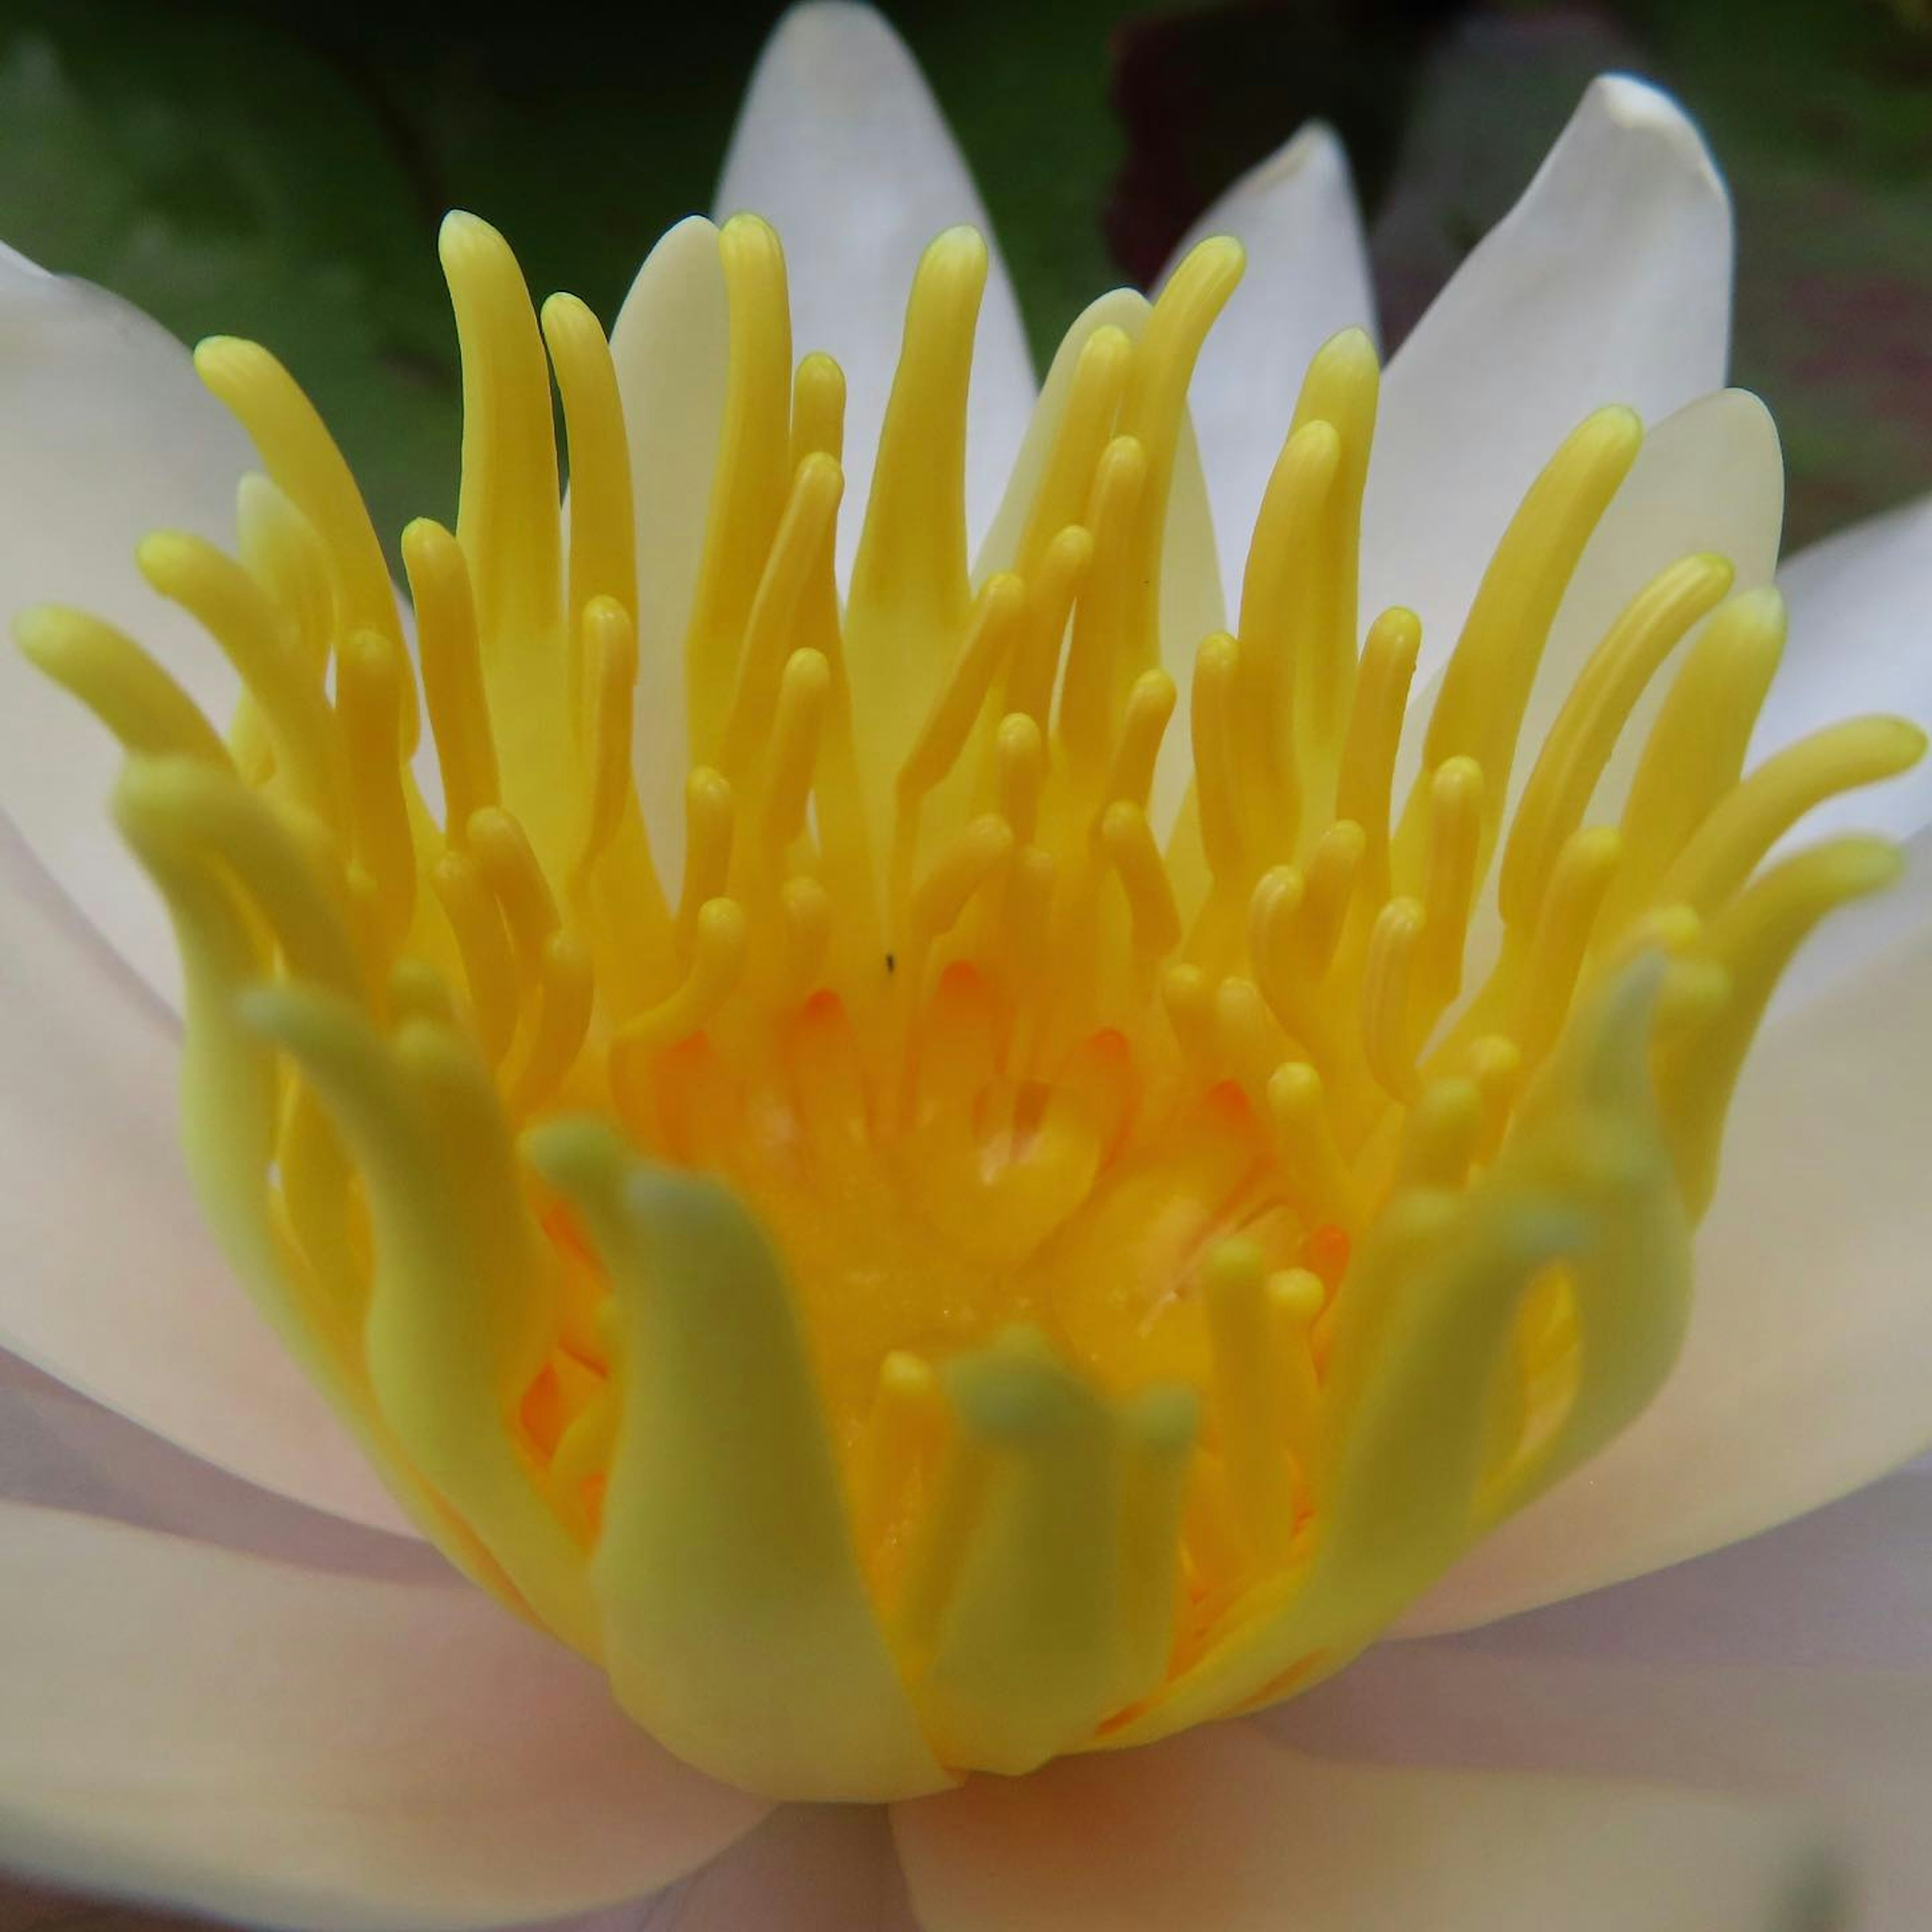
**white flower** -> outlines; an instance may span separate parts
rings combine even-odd
[[[1907,1473],[1775,1536],[1604,1598],[1460,1640],[1438,1635],[1636,1576],[1781,1523],[1876,1479],[1932,1443],[1932,1304],[1922,1278],[1932,1043],[1924,772],[1828,810],[1906,842],[1905,884],[1818,942],[1747,1065],[1715,1208],[1700,1233],[1691,1334],[1670,1383],[1620,1440],[1483,1543],[1410,1617],[1415,1633],[1273,1714],[883,1808],[770,1807],[682,1767],[621,1714],[599,1673],[509,1617],[420,1549],[333,1418],[230,1280],[178,1172],[172,949],[102,808],[115,762],[94,725],[0,658],[0,1153],[8,1176],[0,1340],[14,1356],[0,1399],[0,1860],[35,1876],[280,1925],[450,1928],[560,1918],[681,1885],[645,1921],[677,1928],[922,1926],[934,1932],[1120,1928],[1760,1928],[1814,1876],[1808,1839],[1760,1798],[1837,1826],[1867,1870],[1872,1924],[1905,1928],[1932,1878],[1918,1817],[1932,1782],[1924,1477]],[[1732,244],[1725,193],[1694,130],[1656,91],[1617,78],[1596,82],[1519,206],[1474,254],[1387,370],[1363,533],[1364,609],[1404,600],[1424,619],[1420,692],[1440,667],[1507,520],[1550,452],[1593,407],[1627,402],[1654,426],[1565,594],[1526,727],[1534,742],[1609,620],[1669,562],[1697,550],[1731,558],[1742,589],[1772,576],[1783,496],[1776,437],[1756,400],[1724,388]],[[194,626],[151,598],[124,557],[156,525],[224,537],[250,454],[171,340],[122,304],[12,258],[0,266],[0,586],[97,609],[150,644],[213,716],[232,703]],[[914,267],[935,232],[986,216],[922,81],[891,32],[863,8],[821,4],[788,16],[754,78],[718,199],[767,216],[786,238],[797,343],[831,351],[849,374],[846,470],[868,475]],[[1173,529],[1246,536],[1310,358],[1337,329],[1374,322],[1358,223],[1340,149],[1313,128],[1236,186],[1201,225],[1247,244],[1249,279],[1204,353],[1192,394],[1205,484],[1181,466]],[[1932,504],[1834,538],[1784,568],[1793,646],[1757,730],[1762,752],[1847,710],[1931,709]],[[654,460],[638,473],[640,577],[676,602],[692,577],[716,431],[721,316],[673,236],[651,257],[611,337],[628,418]],[[1012,294],[995,255],[980,318],[968,463],[968,522],[1000,554],[999,498],[1036,401]],[[1198,542],[1183,579],[1195,638],[1220,625],[1225,592]],[[682,712],[664,691],[641,708],[645,747]],[[639,628],[681,635],[684,610],[644,606]]]

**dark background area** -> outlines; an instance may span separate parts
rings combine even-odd
[[[1148,275],[1215,190],[1318,112],[1347,140],[1371,226],[1387,342],[1393,346],[1461,256],[1519,191],[1593,72],[1622,68],[1671,86],[1705,127],[1737,196],[1741,243],[1735,376],[1768,398],[1787,442],[1794,544],[1932,486],[1932,0],[1238,0],[1163,7],[1118,0],[889,0],[884,7],[924,64],[980,180],[1040,352],[1102,286]],[[172,7],[146,0],[0,0],[0,236],[48,266],[114,287],[188,340],[215,330],[259,336],[289,360],[336,427],[386,533],[418,511],[448,515],[454,494],[457,387],[453,340],[434,252],[434,224],[448,206],[472,207],[508,233],[537,291],[572,286],[608,319],[652,239],[674,219],[706,206],[742,87],[776,6],[633,7],[591,26],[586,9],[521,9],[500,28],[412,0],[380,8],[296,0]]]

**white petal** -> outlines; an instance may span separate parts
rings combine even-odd
[[[904,1914],[896,1858],[883,1807],[788,1807],[778,1810],[723,1856],[652,1902],[640,1921],[635,1916],[583,1932],[752,1932],[752,1928],[786,1932],[917,1932]]]
[[[0,1192],[0,1345],[204,1460],[316,1507],[382,1528],[404,1528],[403,1518],[341,1428],[250,1304],[204,1227],[179,1162],[175,1096],[178,1037],[160,1003],[61,897],[2,820],[0,823],[0,1172],[7,1178]]]
[[[1424,621],[1419,686],[1448,654],[1490,554],[1527,488],[1568,432],[1598,406],[1624,403],[1654,422],[1724,382],[1732,250],[1726,191],[1696,130],[1669,98],[1633,79],[1597,80],[1518,203],[1463,264],[1394,358],[1387,372],[1364,508],[1362,608],[1367,615],[1396,603],[1416,609]]]
[[[0,1862],[36,1877],[167,1900],[244,1920],[305,1928],[494,1927],[583,1910],[657,1888],[708,1859],[746,1831],[766,1808],[678,1764],[618,1712],[598,1672],[464,1586],[411,1586],[322,1575],[72,1516],[0,1505]]]
[[[1456,1644],[1495,1654],[1577,1657],[1666,1666],[1821,1668],[1921,1674],[1932,1672],[1932,1476],[1909,1467],[1772,1530],[1665,1569],[1490,1625],[1455,1640]],[[1928,1768],[1932,1771],[1932,1737],[1928,1737]]]
[[[314,1568],[404,1581],[447,1582],[452,1572],[441,1554],[417,1537],[387,1534],[260,1488],[190,1455],[9,1354],[0,1354],[0,1500],[96,1516]]]
[[[689,766],[684,654],[722,430],[728,357],[728,311],[716,228],[695,216],[671,229],[650,252],[619,311],[609,337],[623,410],[632,470],[638,583],[639,674],[634,709],[633,770],[653,856],[666,890],[674,893],[682,874],[684,780]]]
[[[1696,1285],[1690,1330],[1678,1366],[1652,1406],[1608,1450],[1506,1524],[1456,1567],[1404,1627],[1420,1631],[1465,1627],[1636,1575],[1751,1534],[1847,1492],[1932,1445],[1932,1301],[1924,1273],[1932,1220],[1924,1164],[1932,1138],[1932,917],[1919,922],[1770,1024],[1745,1066],[1731,1111],[1718,1195],[1696,1241]]]
[[[1932,724],[1932,496],[1862,523],[1802,551],[1786,565],[1779,578],[1790,608],[1790,630],[1785,661],[1773,685],[1753,740],[1754,759],[1837,718],[1873,711],[1896,712],[1923,725]],[[1804,820],[1803,836],[1852,826],[1907,836],[1932,821],[1932,760],[1895,782],[1830,802]]]
[[[1372,1767],[1330,1762],[1280,1748],[1248,1725],[1191,1732],[1144,1750],[1060,1760],[1027,1780],[974,1778],[956,1792],[895,1808],[893,1820],[920,1922],[930,1932],[1174,1932],[1180,1927],[1226,1932],[1351,1932],[1414,1927],[1433,1932],[1760,1932],[1802,1868],[1799,1850],[1772,1820],[1724,1802],[1640,1786]]]
[[[1342,329],[1358,326],[1375,333],[1375,307],[1364,243],[1346,154],[1331,128],[1312,122],[1227,190],[1187,232],[1167,272],[1199,241],[1229,233],[1242,242],[1247,257],[1243,281],[1204,346],[1190,396],[1220,545],[1227,608],[1237,608],[1243,561],[1268,478],[1290,426],[1306,367],[1323,343]]]
[[[148,590],[132,560],[138,540],[154,528],[184,529],[232,545],[236,484],[255,460],[243,435],[194,374],[187,350],[154,322],[107,292],[44,273],[15,256],[0,266],[0,596],[8,616],[32,603],[69,602],[124,628],[168,668],[218,725],[226,726],[237,687],[219,650],[188,615]],[[52,686],[8,643],[0,649],[0,804],[91,921],[166,998],[175,1001],[180,983],[171,935],[157,898],[119,843],[105,806],[121,754],[107,732],[74,699]]]
[[[1461,1639],[1381,1646],[1330,1682],[1258,1720],[1269,1733],[1297,1748],[1421,1764],[1453,1760],[1498,1771],[1548,1770],[1642,1778],[1792,1804],[1820,1819],[1850,1853],[1866,1932],[1911,1932],[1932,1889],[1932,1847],[1923,1828],[1932,1780],[1932,1484],[1917,1476],[1900,1478],[1754,1542]]]
[[[969,540],[975,545],[993,516],[1032,408],[1036,386],[1016,298],[970,174],[911,55],[886,21],[867,6],[812,0],[786,14],[765,47],[740,113],[715,200],[719,218],[747,209],[772,222],[787,249],[796,352],[827,351],[841,364],[848,382],[844,456],[848,486],[840,518],[838,553],[842,580],[850,574],[914,272],[925,246],[946,227],[969,224],[987,238],[990,260],[974,366],[966,494]]]

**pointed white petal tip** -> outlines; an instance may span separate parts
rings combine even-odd
[[[1349,172],[1346,149],[1334,128],[1327,122],[1315,119],[1305,124],[1274,154],[1251,170],[1240,184],[1245,188],[1264,190],[1305,172],[1346,183]]]
[[[803,0],[781,16],[766,41],[764,58],[768,61],[778,56],[807,64],[850,57],[854,50],[868,44],[898,52],[904,44],[890,23],[873,7],[859,0]]]
[[[1653,137],[1671,147],[1721,191],[1724,187],[1722,176],[1699,128],[1675,98],[1661,88],[1630,75],[1612,73],[1598,76],[1587,87],[1572,124],[1576,130],[1597,127],[1612,134]]]

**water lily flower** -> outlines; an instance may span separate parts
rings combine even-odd
[[[1732,1544],[1880,1478],[1932,1438],[1932,1304],[1922,1285],[1931,923],[1912,864],[1932,798],[1918,760],[1932,510],[1918,506],[1776,566],[1781,466],[1763,406],[1724,385],[1731,245],[1725,194],[1695,130],[1652,88],[1600,80],[1522,196],[1382,371],[1356,214],[1336,142],[1309,129],[1210,210],[1154,296],[1105,295],[1076,321],[1039,389],[972,184],[904,49],[868,11],[814,4],[781,25],[752,84],[718,200],[653,250],[610,334],[568,296],[534,309],[505,240],[468,215],[444,226],[466,416],[459,515],[405,532],[406,610],[344,461],[289,373],[251,344],[176,346],[104,294],[4,262],[3,584],[21,614],[0,710],[6,1493],[0,1512],[0,1860],[39,1880],[277,1926],[458,1928],[569,1918],[702,1928],[1762,1928],[1818,1901],[1817,1837],[1766,1799],[1847,1832],[1894,1924],[1924,1876],[1928,1642],[1894,1539],[1925,1524],[1918,1478],[1580,1608],[1484,1625]]]

